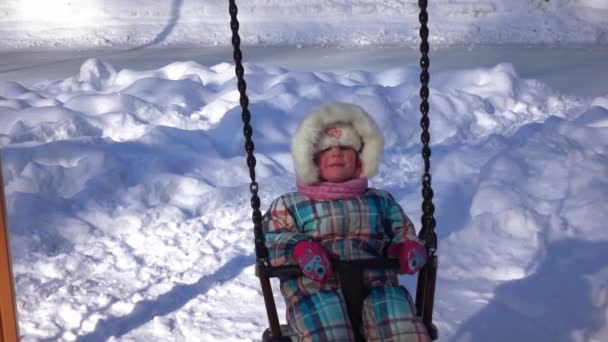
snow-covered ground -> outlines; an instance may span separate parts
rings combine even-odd
[[[101,47],[165,45],[198,46],[226,45],[230,35],[228,11],[228,1],[222,0],[78,0],[55,0],[51,1],[29,0],[3,0],[0,5],[0,47],[20,48],[29,47]],[[255,0],[251,1],[238,1],[240,18],[243,24],[241,31],[244,45],[331,45],[350,46],[373,45],[416,45],[418,40],[418,2],[414,0]],[[431,34],[435,46],[456,44],[489,43],[608,44],[608,2],[604,0],[431,0],[429,4]]]
[[[580,96],[603,96],[608,88],[608,79],[604,72],[608,58],[608,45],[588,45],[583,48],[572,46],[541,46],[518,44],[451,46],[433,50],[430,55],[430,72],[481,67],[490,67],[502,63],[512,64],[520,77],[540,80],[557,91]],[[31,85],[41,80],[66,78],[73,75],[83,62],[90,58],[98,58],[108,62],[118,69],[146,70],[159,68],[176,61],[193,61],[208,66],[232,60],[232,47],[227,46],[186,48],[162,47],[142,49],[114,48],[86,49],[54,49],[34,48],[0,51],[0,81],[17,81],[24,85]],[[376,72],[418,63],[420,58],[419,50],[407,47],[341,47],[280,47],[252,46],[243,48],[244,59],[250,63],[262,66],[283,67],[293,71],[324,71],[343,72],[357,70]]]
[[[121,61],[110,54],[75,62],[43,55],[29,56],[30,50],[7,50],[9,46],[86,46],[100,31],[112,38],[98,44],[115,48],[123,43],[153,55],[152,44],[213,43],[206,38],[227,39],[225,1],[56,1],[51,9],[32,1],[10,0],[0,3],[0,37],[6,45],[0,65],[0,141],[22,341],[257,341],[267,325],[259,283],[255,276],[253,238],[238,95],[231,58],[200,59],[155,65],[141,53]],[[514,60],[488,65],[475,58],[463,65],[444,64],[431,74],[432,173],[438,224],[440,264],[435,315],[441,341],[608,341],[608,142],[608,86],[598,75],[608,74],[608,65],[602,63],[606,38],[606,1],[544,1],[435,1],[430,16],[447,20],[433,24],[433,44],[454,43],[482,21],[477,37],[485,40],[502,31],[492,42],[535,41],[584,44],[583,58],[566,62],[553,52],[540,53],[527,64]],[[378,176],[370,180],[373,186],[390,190],[417,224],[421,213],[418,107],[418,67],[415,62],[378,64],[355,56],[334,65],[287,55],[284,63],[247,63],[246,71],[253,121],[262,205],[266,207],[273,198],[296,187],[288,145],[299,119],[320,102],[337,100],[358,103],[372,114],[385,133],[387,148]],[[412,1],[297,1],[252,2],[243,7],[243,32],[250,43],[321,45],[353,34],[342,29],[346,12],[366,35],[415,15]],[[572,73],[587,59],[597,73],[592,90],[575,92],[564,73]],[[373,42],[388,46],[408,36],[389,29]],[[314,19],[325,24],[312,32],[313,20],[280,20],[287,14],[315,12]],[[186,27],[203,17],[208,19],[208,35]],[[279,314],[283,318],[284,305],[273,282]],[[414,292],[414,277],[402,277],[403,282]],[[16,62],[20,55],[35,67]],[[548,64],[558,69],[552,77]]]

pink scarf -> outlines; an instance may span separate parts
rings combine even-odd
[[[351,199],[362,195],[368,189],[368,182],[367,178],[356,178],[343,182],[337,183],[325,181],[309,185],[298,182],[297,185],[297,191],[314,200],[330,200]]]

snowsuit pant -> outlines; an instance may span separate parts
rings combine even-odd
[[[427,331],[421,320],[416,315],[412,299],[407,290],[401,286],[396,287],[372,287],[368,296],[364,299],[363,308],[363,327],[357,327],[362,328],[366,341],[417,342],[426,342],[430,341]],[[343,295],[340,289],[327,289],[301,297],[287,309],[287,318],[288,322],[298,336],[298,340],[303,342],[354,341],[354,338]]]

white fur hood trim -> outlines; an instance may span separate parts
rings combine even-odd
[[[320,181],[318,169],[314,162],[314,157],[320,138],[326,127],[339,123],[352,126],[361,139],[362,147],[358,154],[363,166],[363,177],[370,178],[376,174],[382,154],[384,145],[383,136],[375,122],[365,110],[357,105],[345,103],[328,103],[316,108],[302,120],[294,135],[291,146],[295,172],[298,180],[305,184],[312,184]]]

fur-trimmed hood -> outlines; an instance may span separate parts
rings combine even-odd
[[[376,174],[383,151],[384,143],[383,136],[376,123],[364,109],[357,105],[345,103],[328,103],[315,108],[302,120],[293,137],[291,148],[296,176],[299,182],[306,184],[311,184],[319,182],[319,171],[314,161],[315,154],[323,149],[334,146],[349,146],[358,151],[359,158],[362,163],[362,177],[370,178]],[[333,130],[337,128],[339,134],[334,134]]]

